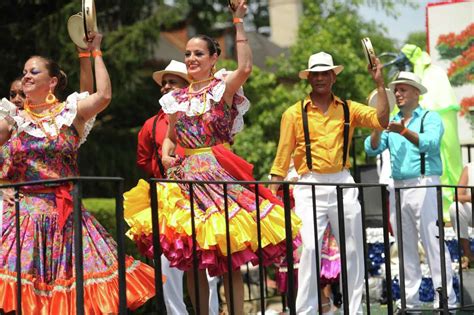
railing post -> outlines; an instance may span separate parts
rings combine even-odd
[[[262,249],[261,238],[261,224],[259,194],[259,185],[255,183],[255,197],[256,215],[257,221],[256,219],[257,230],[258,252],[257,252],[259,263],[258,267],[259,269],[259,277],[260,287],[259,285],[260,293],[260,314],[265,315],[265,294],[264,289],[265,289],[263,261]],[[248,292],[251,292],[250,287]]]
[[[337,198],[338,218],[339,228],[340,250],[341,268],[341,272],[343,287],[342,289],[343,293],[343,308],[344,314],[349,314],[349,297],[347,283],[347,264],[345,234],[345,220],[344,216],[343,193],[343,189],[338,185],[336,186]]]
[[[401,309],[401,314],[406,314],[406,303],[405,280],[404,264],[403,243],[402,230],[401,205],[400,188],[395,188],[396,200],[396,216],[397,228],[396,226],[397,234],[397,241],[399,261],[399,285],[400,289]]]
[[[199,287],[199,273],[198,266],[197,247],[197,243],[195,225],[195,220],[194,195],[194,188],[193,183],[189,183],[190,202],[191,214],[192,239],[192,244],[193,264],[194,286],[196,310],[195,311],[197,315],[201,315],[200,304],[200,295],[198,287]]]
[[[166,310],[164,303],[164,299],[162,277],[161,251],[159,223],[159,212],[157,198],[157,187],[156,189],[157,182],[152,179],[149,181],[150,185],[150,201],[151,209],[152,225],[153,247],[153,254],[155,269],[154,267],[155,275],[155,304],[158,309],[158,314],[165,314]]]
[[[365,289],[366,291],[366,304],[367,314],[370,315],[371,313],[370,307],[369,276],[367,265],[368,254],[367,241],[366,228],[365,224],[366,220],[365,211],[365,203],[363,191],[363,187],[359,185],[359,197],[361,209],[361,220],[362,232],[363,244],[364,266]]]
[[[385,266],[385,271],[387,299],[387,314],[393,314],[393,304],[392,281],[391,275],[390,256],[390,252],[389,229],[389,211],[393,211],[395,209],[388,209],[387,205],[388,201],[388,195],[387,185],[381,186],[382,206],[383,233],[384,244]]]
[[[283,192],[285,220],[286,245],[287,267],[288,290],[287,294],[288,298],[287,304],[291,315],[296,315],[296,309],[294,291],[295,287],[294,278],[294,271],[293,248],[293,242],[291,220],[290,194],[289,184],[284,182],[283,187]]]
[[[440,302],[442,306],[443,312],[444,314],[448,314],[449,304],[448,306],[447,286],[446,269],[445,246],[444,242],[445,238],[444,233],[443,207],[442,194],[442,189],[441,185],[436,187],[437,197],[437,211],[438,217],[437,224],[438,222],[439,239],[440,253],[441,275],[441,286],[442,284],[440,295]]]
[[[228,296],[230,297],[230,301],[226,301],[229,308],[229,311],[231,315],[235,314],[234,292],[233,288],[232,261],[232,256],[230,238],[230,229],[229,214],[228,203],[227,188],[227,184],[225,183],[223,184],[224,200],[225,215],[226,223],[226,238],[227,258],[228,280],[229,286],[225,289],[229,289]]]
[[[123,178],[117,182],[115,198],[116,214],[117,236],[117,251],[118,263],[119,297],[119,314],[123,315],[127,314],[126,284],[126,274],[125,251],[125,243],[124,238],[125,232],[124,219],[123,196],[124,185],[123,184]]]
[[[19,191],[19,187],[15,187],[15,225],[16,231],[15,229],[16,247],[16,263],[17,285],[17,310],[16,314],[21,315],[22,313],[22,297],[21,274],[21,251],[20,228],[20,209],[19,200],[20,196]]]
[[[75,262],[76,286],[76,314],[80,315],[84,314],[84,286],[83,263],[83,254],[82,231],[82,210],[81,206],[82,188],[82,184],[80,180],[75,180],[73,183],[72,195],[73,199],[74,223],[74,240],[75,256],[74,254]]]
[[[312,200],[312,209],[313,219],[314,235],[315,249],[316,275],[316,279],[320,279],[321,269],[320,256],[321,258],[321,251],[319,247],[319,240],[317,215],[316,194],[316,188],[314,184],[311,184]],[[321,295],[321,291],[319,286],[317,284],[318,290],[317,289],[318,301],[318,310],[321,315],[323,312],[322,308]]]

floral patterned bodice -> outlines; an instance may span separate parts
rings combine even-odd
[[[57,129],[52,126],[44,126],[44,130],[50,130],[53,134],[50,140],[45,134],[43,130],[23,112],[18,113],[18,116],[13,116],[18,128],[13,132],[10,139],[3,147],[0,156],[0,177],[10,181],[15,182],[50,179],[55,179],[65,177],[78,176],[77,154],[79,146],[83,143],[92,126],[94,119],[91,119],[86,125],[84,135],[81,139],[76,130],[72,124],[77,112],[77,101],[86,97],[87,93],[79,94],[75,93],[67,98],[66,104],[63,110],[56,118],[56,125]],[[56,134],[55,130],[59,130],[59,134]]]
[[[175,128],[178,143],[185,148],[193,148],[208,147],[227,142],[233,143],[233,136],[243,128],[243,116],[248,109],[250,104],[247,98],[244,95],[241,87],[234,96],[231,106],[227,105],[223,97],[225,90],[225,86],[224,77],[229,74],[223,69],[216,73],[213,80],[206,89],[199,93],[189,93],[188,87],[171,92],[165,95],[160,99],[160,103],[164,112],[168,114],[172,114],[176,113],[177,117]]]

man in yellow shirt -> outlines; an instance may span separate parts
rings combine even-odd
[[[389,106],[382,73],[382,65],[376,60],[376,68],[370,71],[379,93],[376,109],[351,101],[345,102],[331,92],[337,77],[344,67],[340,65],[334,65],[332,56],[324,52],[320,52],[309,57],[308,68],[298,74],[301,79],[307,79],[312,88],[309,95],[286,110],[281,120],[280,137],[277,153],[270,173],[273,181],[280,181],[286,176],[292,157],[299,176],[299,182],[324,183],[355,183],[349,172],[350,163],[347,157],[351,139],[355,127],[367,127],[381,130],[387,127],[389,120]],[[294,185],[295,212],[304,220],[301,232],[303,242],[303,249],[299,268],[296,310],[297,314],[316,314],[318,307],[318,280],[316,276],[316,253],[313,214],[312,190],[310,185]],[[363,290],[364,268],[361,221],[361,213],[357,189],[344,189],[343,202],[344,206],[349,302],[350,315],[361,311],[361,301]],[[339,244],[339,228],[337,212],[336,186],[316,186],[316,213],[318,241],[320,250],[324,231],[329,221]],[[279,185],[273,183],[269,188],[275,193]]]

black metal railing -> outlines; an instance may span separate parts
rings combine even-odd
[[[16,268],[17,280],[17,314],[21,314],[22,295],[21,286],[21,274],[20,212],[20,204],[19,200],[21,188],[25,186],[45,185],[72,184],[74,228],[75,265],[76,283],[76,314],[84,314],[84,288],[82,250],[82,210],[81,203],[83,182],[100,181],[110,182],[116,185],[115,204],[116,213],[118,270],[119,280],[119,314],[127,314],[125,270],[125,228],[123,216],[123,178],[111,177],[75,177],[69,178],[0,185],[0,189],[12,187],[15,191],[16,252],[17,258]],[[342,297],[345,302],[349,301],[349,294],[347,284],[347,267],[344,206],[343,195],[344,189],[357,189],[362,197],[364,189],[371,188],[379,189],[379,196],[381,200],[381,208],[385,265],[385,278],[387,282],[387,314],[393,314],[393,296],[391,284],[389,225],[386,185],[377,184],[297,183],[283,181],[274,183],[281,184],[283,188],[283,205],[285,213],[286,257],[288,268],[287,276],[288,286],[285,299],[289,314],[296,314],[295,297],[296,288],[294,275],[293,247],[291,225],[290,187],[294,185],[311,186],[313,219],[315,231],[316,261],[317,280],[320,276],[318,234],[316,220],[317,205],[316,200],[316,190],[322,186],[334,186],[337,194],[341,268]],[[241,185],[251,188],[254,193],[256,202],[256,223],[258,242],[258,268],[260,287],[260,312],[264,315],[266,309],[265,274],[262,252],[259,200],[261,196],[259,185],[270,183],[257,181],[235,181],[231,182],[219,181],[183,181],[160,179],[150,179],[151,187],[150,194],[153,237],[156,294],[151,313],[166,314],[163,292],[160,237],[159,232],[159,196],[155,184],[177,183],[183,187],[188,187],[190,204],[193,247],[194,284],[198,285],[198,265],[196,233],[195,229],[194,186],[199,185],[222,185],[224,193],[224,208],[226,221],[227,255],[227,269],[233,271],[232,264],[229,225],[228,185]],[[361,198],[361,225],[364,247],[364,267],[366,312],[370,315],[370,295],[368,283],[369,275],[367,264],[368,260],[365,209],[365,200]],[[457,186],[436,185],[427,187],[437,188],[438,204],[438,218],[442,223],[442,207],[441,196],[442,188],[454,188],[457,196]],[[446,294],[446,265],[441,258],[443,311],[447,311]],[[400,268],[402,312],[406,306],[404,298],[404,270]],[[235,314],[235,301],[230,285],[229,300],[230,314]],[[439,224],[439,240],[441,246],[445,242],[443,225]],[[400,218],[400,187],[395,190],[397,198],[397,213]],[[403,245],[399,238],[399,251],[400,265],[403,266]],[[462,299],[460,309],[474,309],[474,305],[466,305]],[[343,303],[343,314],[349,314],[349,303]],[[322,311],[321,293],[318,289],[319,310]],[[228,272],[225,276],[232,284],[232,273]],[[462,267],[460,269],[461,291],[463,288]],[[199,290],[195,290],[195,301],[199,301]],[[401,236],[401,220],[398,231]],[[201,314],[198,307],[195,314]],[[441,250],[444,258],[444,245]]]
[[[440,222],[444,222],[443,215],[442,188],[455,189],[455,195],[457,200],[458,192],[458,188],[464,188],[471,189],[471,197],[474,191],[474,187],[470,186],[438,185],[425,185],[423,186],[413,186],[395,187],[396,213],[397,238],[398,246],[399,269],[400,281],[400,314],[407,314],[406,296],[404,283],[405,281],[404,258],[403,241],[403,230],[401,203],[402,205],[401,191],[408,189],[436,189],[437,207],[437,215],[438,237],[440,249],[441,283],[441,288],[434,288],[436,292],[435,294],[439,294],[439,306],[438,310],[445,314],[449,314],[449,312],[460,310],[467,310],[474,311],[474,304],[464,304],[464,293],[463,270],[461,266],[461,259],[459,259],[460,295],[460,307],[448,307],[447,279],[446,268],[452,266],[446,266],[445,253],[446,255],[444,223],[440,224]],[[455,223],[457,226],[457,238],[460,239],[459,222],[459,206],[456,202],[457,219]],[[426,309],[416,308],[412,308],[408,311],[413,312],[426,311]],[[461,249],[458,241],[458,254],[461,258]],[[474,203],[474,198],[470,201]]]

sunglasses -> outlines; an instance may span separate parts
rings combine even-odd
[[[19,97],[24,98],[26,97],[24,93],[21,91],[10,91],[9,93],[10,99],[12,99],[16,97],[17,96],[21,96]]]

